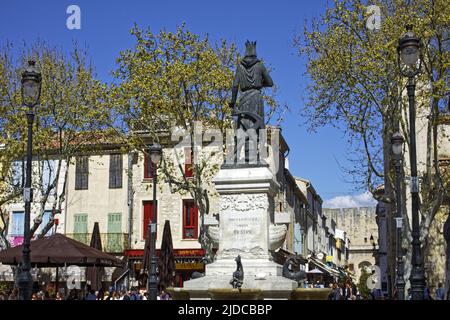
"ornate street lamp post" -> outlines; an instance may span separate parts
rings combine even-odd
[[[410,157],[411,177],[412,222],[412,269],[410,278],[411,288],[412,300],[423,300],[425,283],[424,266],[423,258],[421,250],[419,223],[419,182],[417,174],[416,137],[416,133],[415,126],[416,122],[415,105],[415,76],[420,73],[422,64],[421,53],[422,44],[421,39],[416,36],[412,30],[412,26],[407,26],[407,31],[399,41],[398,50],[398,60],[399,68],[403,76],[408,77],[407,91],[409,102],[410,145],[409,153]]]
[[[27,116],[28,131],[26,163],[26,174],[25,187],[23,191],[25,206],[24,229],[23,254],[21,264],[19,268],[17,279],[19,290],[19,300],[30,300],[32,295],[32,287],[33,281],[31,273],[30,248],[30,242],[31,238],[30,229],[30,214],[32,198],[31,178],[32,164],[32,128],[35,114],[34,113],[34,107],[38,104],[41,90],[41,74],[35,65],[35,61],[30,60],[26,69],[22,74],[22,103],[28,107]]]
[[[153,190],[153,192],[152,218],[148,226],[151,237],[151,257],[150,268],[148,278],[148,282],[147,287],[149,295],[150,300],[157,300],[158,291],[157,284],[157,274],[156,267],[157,263],[156,254],[156,231],[157,225],[156,221],[157,207],[156,197],[157,175],[157,166],[161,159],[162,155],[162,149],[160,145],[155,142],[149,149],[150,159],[152,163]]]
[[[397,300],[405,300],[405,289],[404,270],[403,266],[402,243],[402,222],[403,220],[401,194],[401,171],[403,159],[403,149],[404,139],[402,135],[398,133],[394,133],[391,139],[392,148],[392,152],[394,157],[395,164],[396,178],[396,210],[397,214],[396,221],[396,245],[397,267],[396,287],[397,291]]]

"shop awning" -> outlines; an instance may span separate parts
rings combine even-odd
[[[322,274],[325,273],[320,270],[316,268],[315,269],[308,271],[307,274]]]
[[[177,257],[204,257],[206,252],[202,249],[174,249],[174,256]],[[130,249],[125,251],[125,256],[132,258],[142,258],[144,251],[143,249]],[[158,256],[160,255],[160,251],[158,248],[156,251],[156,255]]]
[[[326,273],[327,273],[333,276],[340,276],[340,272],[337,270],[328,266],[320,261],[312,257],[311,256],[310,260],[315,266]]]
[[[275,262],[282,265],[286,262],[287,259],[292,258],[300,265],[304,265],[309,261],[302,256],[303,255],[296,254],[286,250],[280,248],[280,249],[272,253],[273,258],[274,262]]]
[[[175,266],[177,271],[189,270],[204,271],[205,265],[202,260],[205,255],[205,251],[202,249],[174,249]],[[133,260],[141,260],[145,250],[139,249],[130,249],[125,252],[125,256]],[[158,248],[156,251],[156,256],[159,257],[160,255],[160,251]]]

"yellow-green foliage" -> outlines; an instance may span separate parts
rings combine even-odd
[[[87,62],[87,53],[75,47],[68,55],[44,43],[39,42],[30,47],[24,47],[18,53],[13,50],[13,46],[8,44],[0,49],[0,144],[3,148],[0,152],[0,176],[2,183],[0,187],[0,206],[15,200],[20,196],[23,185],[11,185],[11,162],[25,157],[27,137],[27,107],[22,106],[20,79],[28,60],[34,59],[42,75],[41,92],[40,100],[35,109],[35,119],[33,129],[33,156],[41,161],[41,165],[48,159],[58,160],[54,174],[55,180],[50,182],[42,191],[48,195],[52,194],[57,186],[55,182],[58,176],[65,177],[64,172],[61,172],[61,162],[70,162],[72,157],[99,140],[99,134],[106,136],[103,130],[109,128],[109,109],[104,107],[107,91],[105,85],[95,79],[94,70]],[[33,186],[39,186],[43,179],[41,171],[37,170],[32,174],[33,180]],[[58,194],[64,199],[64,193],[60,189]],[[62,200],[56,199],[57,206],[61,205]],[[47,202],[47,197],[43,197],[43,202]],[[46,203],[41,203],[42,211]],[[37,226],[33,226],[32,230],[36,230]]]
[[[450,7],[447,0],[414,0],[408,5],[402,0],[381,0],[373,1],[351,0],[334,0],[323,16],[306,25],[303,34],[295,39],[299,52],[307,58],[307,72],[312,81],[308,89],[308,105],[304,111],[313,129],[323,125],[330,124],[344,129],[357,155],[354,163],[355,167],[350,169],[350,174],[361,177],[360,181],[366,188],[369,181],[369,188],[384,182],[383,141],[388,141],[393,132],[396,122],[402,119],[401,110],[405,113],[407,102],[404,92],[406,81],[400,74],[397,64],[397,51],[398,39],[405,33],[407,24],[411,24],[419,37],[423,39],[424,49],[422,74],[418,79],[419,86],[418,91],[417,108],[426,108],[432,112],[432,117],[436,116],[438,107],[444,107],[450,88],[448,75],[450,70],[449,36],[450,30]],[[367,5],[378,5],[381,10],[381,30],[371,30],[367,26]],[[401,121],[402,133],[408,138],[407,122]]]

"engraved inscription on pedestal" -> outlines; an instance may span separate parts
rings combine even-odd
[[[267,258],[268,254],[268,230],[269,220],[268,209],[269,203],[267,194],[236,194],[234,195],[223,195],[220,200],[220,205],[221,213],[220,217],[221,237],[218,256],[221,258],[234,258],[237,253],[246,258]]]
[[[223,221],[224,227],[223,231],[222,246],[223,250],[235,248],[249,251],[253,249],[262,247],[261,239],[262,227],[261,229],[260,213],[230,213],[224,216]]]

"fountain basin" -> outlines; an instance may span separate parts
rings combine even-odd
[[[190,300],[190,293],[182,288],[174,287],[170,287],[172,288],[167,288],[166,290],[171,296],[173,301],[174,300]]]
[[[212,300],[262,300],[262,291],[259,289],[237,289],[226,288],[222,289],[208,289],[208,293]]]
[[[331,288],[298,288],[294,290],[293,291],[291,297],[292,300],[328,300],[328,297],[332,290]]]

